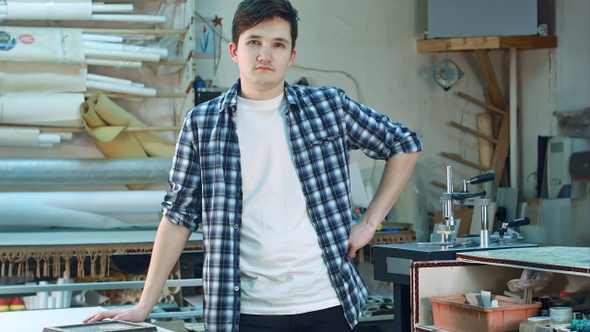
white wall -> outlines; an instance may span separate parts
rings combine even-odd
[[[426,0],[377,0],[365,1],[343,0],[291,0],[300,13],[300,32],[296,48],[298,52],[294,67],[286,77],[292,83],[305,76],[312,85],[335,85],[343,88],[351,96],[417,131],[425,145],[417,171],[424,185],[430,211],[439,209],[440,188],[430,184],[432,180],[445,182],[445,165],[454,165],[456,183],[478,174],[477,170],[440,157],[442,151],[455,153],[477,163],[479,159],[477,140],[472,136],[449,126],[448,121],[455,121],[476,129],[475,118],[483,109],[456,96],[456,92],[463,92],[483,100],[483,78],[474,55],[466,52],[448,54],[465,72],[464,80],[447,92],[436,85],[431,77],[431,69],[445,54],[416,52],[416,40],[422,39],[426,26]],[[521,197],[534,197],[536,193],[537,136],[551,136],[559,134],[556,118],[552,114],[554,110],[576,110],[590,106],[589,57],[590,28],[588,24],[589,0],[555,0],[558,43],[558,49],[518,51],[519,149],[519,188]],[[230,86],[238,76],[236,65],[227,54],[227,43],[223,42],[219,71],[213,73],[213,60],[198,60],[197,72],[220,86]],[[218,16],[223,18],[223,35],[231,39],[231,20],[239,0],[197,0],[196,9],[204,16]],[[507,51],[491,51],[490,57],[508,102],[508,85],[509,55]],[[370,161],[361,154],[354,154],[353,158],[361,161],[365,180],[378,182],[383,163]]]

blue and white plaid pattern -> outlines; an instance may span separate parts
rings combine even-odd
[[[349,176],[349,150],[360,149],[371,158],[385,160],[397,153],[417,152],[422,149],[421,143],[414,132],[367,107],[348,98],[342,90],[332,87],[312,87],[284,84],[288,107],[287,118],[293,159],[311,220],[318,236],[319,242],[330,277],[350,325],[355,325],[365,303],[367,289],[353,263],[347,256],[347,245],[352,219]],[[170,190],[164,199],[162,211],[171,221],[195,231],[200,224],[203,232],[205,257],[203,275],[203,284],[205,295],[205,323],[208,332],[238,331],[240,300],[239,252],[242,211],[240,154],[234,119],[240,83],[239,79],[226,94],[196,107],[187,113],[177,145],[169,176]]]

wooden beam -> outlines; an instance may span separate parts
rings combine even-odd
[[[529,49],[536,49],[553,48],[557,47],[557,36],[489,36],[487,37],[464,37],[452,38],[426,39],[417,41],[417,52],[441,52],[466,51],[496,49],[508,49],[513,48],[526,50]]]
[[[464,93],[458,91],[457,95],[480,106],[492,112],[502,116],[508,116],[509,114],[508,112],[483,101],[479,100]]]
[[[502,117],[501,122],[500,129],[497,137],[501,144],[496,145],[493,156],[492,155],[491,166],[496,173],[495,182],[496,186],[499,187],[501,183],[502,177],[504,173],[505,169],[506,160],[510,146],[510,117]]]
[[[490,93],[491,100],[494,105],[495,106],[501,109],[505,109],[506,103],[499,84],[488,54],[488,50],[476,50],[474,51],[482,71],[485,80]]]
[[[458,156],[458,155],[445,152],[441,152],[441,155],[452,160],[456,161],[468,166],[478,169],[482,171],[487,171],[489,168],[483,166],[479,164],[469,161]]]
[[[450,125],[468,133],[469,133],[478,137],[494,144],[499,144],[500,142],[496,139],[491,136],[485,134],[478,131],[462,125],[456,122],[452,121],[449,122]]]

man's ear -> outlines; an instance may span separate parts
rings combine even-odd
[[[291,53],[291,57],[290,59],[289,66],[291,66],[291,65],[294,61],[296,57],[296,49],[293,49]]]
[[[234,61],[235,62],[237,62],[237,50],[238,46],[233,43],[229,43],[228,46],[229,54]]]

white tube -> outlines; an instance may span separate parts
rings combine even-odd
[[[113,43],[93,41],[84,41],[84,47],[87,49],[113,50],[133,52],[141,52],[158,54],[162,57],[166,57],[168,53],[167,49],[155,47],[132,45],[117,43]]]
[[[45,292],[37,292],[37,300],[38,300],[37,304],[37,308],[40,309],[47,309],[48,301],[48,296],[49,296],[48,292],[44,291]],[[39,281],[39,285],[46,285],[49,283],[46,281]]]
[[[92,74],[88,73],[90,74],[87,74],[87,79],[91,81],[96,81],[110,83],[129,86],[133,85],[133,82],[130,80],[112,77],[103,75]]]
[[[89,89],[94,89],[106,91],[122,93],[127,94],[144,96],[153,97],[157,95],[157,90],[153,88],[138,87],[130,86],[124,86],[106,83],[107,82],[90,81],[90,80],[86,82]]]
[[[87,20],[91,18],[92,14],[92,6],[90,0],[62,1],[35,1],[25,1],[27,2],[13,1],[6,1],[7,11],[7,18],[11,20]]]
[[[86,41],[92,41],[111,42],[123,42],[123,37],[111,35],[88,34],[87,34],[86,33],[82,34],[82,39]]]
[[[510,188],[519,188],[519,171],[518,167],[519,163],[519,152],[520,148],[518,144],[518,112],[517,82],[517,51],[514,47],[510,49],[509,86],[509,106],[510,128]]]
[[[132,4],[92,4],[92,13],[113,13],[132,12],[134,8]]]
[[[64,291],[63,298],[63,308],[68,308],[71,306],[72,292],[73,291]],[[73,283],[73,279],[69,278],[68,277],[64,271],[64,284],[66,284]]]
[[[113,21],[133,23],[148,23],[153,24],[158,23],[162,23],[166,22],[166,16],[158,15],[151,15],[131,14],[127,15],[123,14],[93,14],[90,20],[97,21]]]
[[[85,62],[88,65],[104,66],[120,68],[141,68],[143,62],[139,61],[124,61],[114,60],[100,59],[86,58]]]
[[[58,134],[40,133],[39,136],[39,144],[42,145],[51,144],[51,145],[55,144],[59,144],[61,141],[61,136]]]
[[[27,147],[39,147],[39,129],[28,129],[6,128],[0,128],[0,146]]]
[[[111,50],[85,49],[84,52],[86,57],[102,59],[115,60],[140,61],[146,61],[157,62],[160,60],[160,56],[157,54],[131,52]]]

